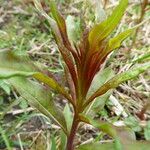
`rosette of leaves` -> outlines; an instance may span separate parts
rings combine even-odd
[[[45,73],[46,71],[39,68],[26,56],[20,55],[13,51],[0,51],[0,79],[7,80],[18,92],[21,96],[42,113],[48,117],[53,119],[61,128],[67,137],[67,143],[64,149],[71,150],[75,149],[74,140],[78,127],[81,122],[88,123],[108,134],[115,139],[115,143],[101,145],[93,142],[90,146],[84,145],[77,148],[82,150],[87,149],[107,149],[110,147],[114,147],[114,149],[122,149],[120,148],[127,144],[122,139],[126,137],[120,136],[120,129],[116,128],[107,122],[96,121],[87,116],[86,115],[86,110],[96,98],[101,96],[110,90],[116,88],[120,84],[137,76],[150,68],[150,63],[146,63],[122,73],[116,75],[104,83],[91,94],[89,92],[95,76],[99,72],[108,55],[114,50],[120,47],[122,42],[137,28],[135,27],[127,30],[112,38],[108,38],[111,33],[112,33],[119,23],[125,11],[128,4],[128,0],[121,0],[118,6],[114,9],[112,14],[107,19],[100,23],[95,25],[88,31],[84,30],[80,42],[75,43],[71,41],[68,36],[65,20],[64,19],[57,9],[54,1],[50,1],[50,5],[51,17],[45,13],[40,3],[36,0],[34,1],[35,5],[39,12],[48,19],[55,40],[66,67],[66,72],[65,70],[69,91],[67,90],[50,75]],[[57,108],[51,94],[54,91],[64,96],[64,97],[72,106],[73,120],[69,128],[67,124],[64,115],[58,107]],[[138,148],[136,141],[129,143],[134,150],[134,146]],[[144,144],[146,147],[149,143]],[[143,145],[143,142],[138,144]]]

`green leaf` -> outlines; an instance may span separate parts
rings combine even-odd
[[[80,118],[82,121],[92,125],[96,128],[97,128],[105,133],[106,133],[113,137],[117,137],[117,132],[112,124],[111,124],[107,122],[97,120],[93,120],[91,117],[87,116],[85,117],[84,115],[80,115]]]
[[[40,13],[41,14],[47,19],[51,27],[53,34],[54,32],[55,38],[57,42],[62,41],[61,35],[59,31],[59,29],[55,20],[50,17],[43,9],[41,3],[40,4],[38,0],[34,0],[34,2],[35,6]]]
[[[45,74],[38,72],[40,73],[37,73],[33,74],[33,77],[39,81],[47,85],[51,88],[57,92],[61,94],[66,98],[74,105],[74,103],[71,98],[70,96],[63,87],[59,84],[52,78],[51,78],[46,75],[43,75]]]
[[[57,150],[56,141],[54,137],[55,136],[52,136],[51,141],[51,150]]]
[[[73,55],[76,61],[78,59],[77,56],[77,55],[72,47],[70,42],[68,38],[67,32],[66,25],[64,18],[62,17],[58,11],[55,3],[54,0],[50,1],[50,7],[52,15],[55,18],[53,19],[46,14],[42,8],[41,4],[37,1],[39,0],[34,0],[35,5],[36,7],[41,13],[50,23],[52,30],[54,34],[55,39],[62,56],[68,68],[72,78],[74,82],[75,87],[77,87],[76,82],[77,84],[77,77],[75,69],[74,62],[72,58],[72,56]],[[72,54],[71,56],[71,52]]]
[[[144,72],[150,68],[150,62],[143,64],[127,71],[123,73],[121,73],[117,75],[108,81],[95,92],[89,99],[85,102],[84,107],[89,106],[87,105],[95,99],[95,98],[104,94],[109,90],[117,87],[123,82],[127,81],[136,77],[140,74]]]
[[[105,68],[104,70],[100,70],[95,76],[92,82],[89,90],[87,96],[88,98],[90,96],[98,90],[99,88],[100,87],[107,81],[114,76],[114,73],[110,67]]]
[[[90,88],[88,92],[87,97],[89,97],[97,91],[100,86],[101,86],[107,81],[114,75],[114,73],[110,67],[105,68],[104,70],[100,70],[95,76],[91,84]],[[93,111],[99,112],[105,105],[105,104],[112,92],[113,91],[110,91],[105,94],[101,96],[96,98],[92,104],[91,102],[91,104],[87,109],[85,113],[87,114],[90,110],[95,110]]]
[[[106,103],[109,99],[110,95],[111,97],[112,91],[111,90],[105,93],[105,94],[101,96],[96,98],[94,101],[93,106],[91,108],[94,112],[99,113],[101,112],[104,107]]]
[[[147,125],[144,129],[144,136],[146,140],[150,140],[150,120],[149,122],[148,120]]]
[[[0,87],[9,95],[10,95],[11,89],[10,90],[10,85],[7,83],[5,82],[7,81],[1,80],[0,81]]]
[[[8,150],[12,150],[10,143],[10,140],[8,138],[7,133],[6,135],[4,128],[3,130],[2,126],[0,126],[0,133],[5,143]]]
[[[25,109],[28,108],[28,104],[26,100],[22,98],[22,99],[19,104],[19,105],[21,109]]]
[[[61,129],[60,133],[60,137],[61,141],[60,139],[61,142],[59,146],[59,150],[65,150],[67,142],[67,137]]]
[[[119,5],[114,9],[112,15],[111,15],[107,18],[108,19],[99,24],[95,25],[89,34],[89,39],[90,47],[92,48],[96,46],[97,46],[98,43],[104,39],[113,31],[120,21],[128,4],[128,0],[121,0]]]
[[[68,104],[66,104],[66,105],[63,112],[67,126],[68,131],[72,130],[71,129],[72,124],[73,120],[73,115],[70,108]]]
[[[58,25],[59,28],[63,31],[64,31],[66,27],[65,22],[65,21],[58,11],[54,0],[51,0],[50,2],[50,6],[51,12]]]
[[[67,132],[67,128],[66,124],[65,119],[62,113],[54,103],[52,99],[51,93],[49,93],[49,92],[46,88],[39,84],[30,80],[19,77],[17,77],[9,79],[10,84],[14,86],[14,87],[24,99],[26,99],[28,102],[42,113],[46,115],[47,117],[52,118],[56,121],[64,131],[66,134]]]
[[[22,71],[18,71],[11,69],[10,70],[6,69],[2,68],[4,69],[0,69],[0,79],[6,79],[17,76],[21,76],[28,77],[33,75],[34,74],[36,73],[34,72],[28,72]]]
[[[80,30],[78,28],[80,27],[78,27],[76,22],[75,21],[75,17],[70,15],[68,16],[67,16],[66,20],[67,32],[69,40],[73,43],[73,42],[77,42],[79,35],[77,34],[80,34],[76,31]]]
[[[120,47],[122,42],[128,37],[132,34],[135,29],[136,28],[132,28],[132,29],[127,30],[117,35],[117,36],[110,39],[107,46],[105,51],[108,53],[108,52],[112,52],[111,51]]]
[[[90,144],[85,144],[78,147],[76,150],[116,150],[115,143],[99,144],[101,143],[88,143]],[[149,150],[150,146],[150,143],[148,142],[133,142],[133,143],[125,145],[124,146],[124,150]]]
[[[150,50],[149,52],[145,52],[147,53],[145,54],[141,56],[140,56],[131,62],[133,62],[133,63],[145,61],[146,59],[146,61],[150,61]]]
[[[92,125],[97,128],[101,131],[108,134],[109,135],[115,139],[116,147],[120,147],[120,142],[121,144],[130,143],[130,141],[135,141],[135,135],[133,131],[128,128],[124,127],[117,127],[108,122],[97,120],[92,119],[91,117],[87,117],[87,116],[85,117],[84,115],[80,115],[80,119],[84,122]]]
[[[103,144],[97,143],[88,143],[90,144],[85,144],[78,147],[76,150],[116,150],[114,146],[114,143]]]
[[[32,76],[36,71],[35,66],[33,66],[33,65],[29,63],[29,58],[25,55],[18,55],[14,53],[16,52],[8,50],[6,52],[6,50],[4,51],[0,51],[0,61],[1,59],[0,66],[0,79],[5,79],[16,76],[27,76],[25,77]]]
[[[112,51],[112,50],[116,49],[120,47],[122,42],[128,37],[140,26],[145,22],[143,22],[139,24],[134,27],[123,32],[117,35],[117,36],[110,39],[107,46],[105,51],[102,53],[106,53],[105,54],[105,55],[103,54],[105,56],[106,55]]]
[[[67,33],[66,24],[64,19],[61,15],[57,9],[56,5],[54,0],[51,0],[49,4],[50,4],[50,7],[52,15],[57,23],[59,29],[62,39],[62,40],[64,44],[64,46],[66,46],[70,51],[71,46],[69,41]]]
[[[31,76],[38,80],[39,81],[47,85],[51,88],[57,92],[61,94],[66,98],[73,104],[72,100],[70,96],[63,87],[52,78],[40,72],[38,71],[40,71],[27,56],[28,55],[19,55],[14,53],[14,51],[1,51],[0,54],[0,61],[1,59],[0,66],[0,79],[6,79],[11,77],[20,76],[28,77]]]
[[[125,118],[124,123],[134,131],[137,132],[141,131],[142,129],[140,126],[139,122],[138,121],[134,116],[129,116],[131,117]]]

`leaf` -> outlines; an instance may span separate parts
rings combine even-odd
[[[55,20],[56,21],[59,28],[62,33],[66,32],[66,26],[65,21],[58,11],[55,3],[54,0],[51,0],[50,2],[50,6],[51,12]]]
[[[89,90],[87,96],[88,98],[90,96],[97,91],[100,86],[101,86],[112,77],[113,77],[114,73],[110,67],[105,68],[104,70],[100,70],[95,76],[92,82]]]
[[[140,126],[139,122],[138,121],[134,116],[129,116],[131,117],[125,118],[124,123],[134,131],[137,132],[141,131],[142,129]]]
[[[1,125],[0,126],[0,133],[5,143],[8,150],[11,150],[12,149],[10,144],[10,140],[8,138],[7,134],[6,134],[4,129],[3,129]]]
[[[114,73],[110,67],[105,68],[104,70],[100,70],[95,76],[91,84],[90,88],[88,92],[87,97],[90,97],[95,91],[96,93],[96,89],[97,91],[100,86],[101,86],[107,81],[114,75]],[[87,109],[85,113],[87,114],[90,110],[95,110],[93,111],[99,112],[105,105],[107,99],[108,101],[109,96],[111,95],[112,91],[110,91],[105,94],[101,96],[96,98],[92,104],[91,102],[91,104]]]
[[[148,120],[147,125],[144,129],[144,135],[145,139],[150,141],[150,120],[149,122]]]
[[[57,147],[55,138],[54,137],[53,135],[51,139],[51,145],[52,143],[51,148],[51,150],[57,150],[57,148],[55,147]]]
[[[31,76],[38,80],[39,81],[47,85],[51,88],[57,92],[61,94],[66,98],[73,104],[73,102],[70,96],[60,84],[56,82],[53,78],[49,77],[41,72],[40,71],[27,56],[28,55],[18,55],[13,52],[15,51],[11,51],[7,50],[9,51],[1,51],[0,54],[0,61],[1,59],[0,66],[0,79],[7,79],[11,77],[20,76],[28,77]]]
[[[10,85],[8,83],[7,84],[5,80],[0,80],[0,87],[9,95],[10,95],[11,89],[10,90]]]
[[[121,84],[123,82],[127,81],[136,77],[140,74],[144,72],[150,68],[150,62],[143,64],[139,66],[129,70],[123,73],[121,73],[117,75],[108,81],[102,86],[87,100],[84,105],[84,108],[97,97],[102,95],[106,93],[109,90],[115,88]]]
[[[66,20],[67,32],[69,39],[72,43],[75,42],[77,42],[79,36],[77,30],[78,32],[78,27],[76,22],[75,21],[75,17],[70,15],[68,16],[67,16]]]
[[[19,105],[21,109],[25,109],[28,108],[28,104],[26,100],[22,98],[22,99],[19,104]]]
[[[51,0],[50,2],[50,6],[51,12],[55,20],[56,21],[61,35],[64,46],[70,51],[72,52],[73,51],[70,43],[68,37],[66,25],[64,18],[63,18],[57,9],[56,5],[54,0]]]
[[[101,144],[97,142],[98,143],[92,143],[86,144],[79,146],[80,147],[75,150],[117,150],[114,148],[114,144],[112,143],[105,144]]]
[[[50,23],[52,30],[60,52],[68,68],[72,78],[74,82],[75,87],[77,87],[76,82],[77,84],[77,77],[74,65],[74,62],[72,58],[73,55],[75,59],[76,60],[78,59],[76,54],[72,47],[71,48],[71,43],[69,41],[67,33],[66,25],[65,21],[58,11],[56,7],[56,5],[54,1],[50,1],[50,5],[52,16],[53,14],[54,19],[53,19],[46,14],[42,8],[41,4],[37,1],[39,0],[34,0],[35,5],[38,10]],[[71,55],[71,52],[73,54]]]
[[[51,27],[52,31],[54,34],[55,35],[55,39],[57,42],[61,42],[62,40],[61,35],[59,31],[59,29],[55,20],[53,19],[44,11],[40,2],[37,1],[39,0],[34,0],[34,2],[35,6],[40,13],[41,14],[47,19]]]
[[[101,112],[104,107],[106,103],[109,99],[110,95],[111,97],[112,91],[109,91],[107,92],[103,95],[99,97],[97,97],[94,101],[93,106],[91,108],[94,112],[99,113]]]
[[[134,27],[123,32],[117,35],[117,36],[110,39],[107,46],[105,51],[102,53],[106,53],[101,55],[103,56],[104,54],[104,57],[113,50],[119,48],[120,47],[122,42],[134,32],[137,28],[143,24],[143,22],[139,24]]]
[[[140,56],[131,62],[134,62],[132,63],[141,62],[145,60],[148,61],[150,60],[150,50],[149,52],[145,52],[147,53],[145,54],[141,56]]]
[[[85,117],[84,115],[80,115],[81,122],[82,121],[84,122],[92,125],[96,128],[97,128],[101,131],[105,133],[106,133],[112,137],[116,140],[116,144],[118,147],[118,141],[121,141],[121,143],[129,143],[131,141],[135,141],[135,135],[133,131],[128,128],[124,127],[117,127],[108,122],[103,121],[99,120],[95,120],[88,116]]]
[[[106,133],[113,137],[117,137],[117,132],[113,126],[113,125],[107,122],[97,120],[93,120],[91,117],[87,116],[85,118],[85,116],[80,114],[80,118],[82,122],[83,121],[84,122],[92,125],[96,128],[97,128],[105,133]]]
[[[111,38],[108,43],[108,45],[105,51],[108,53],[108,52],[112,52],[111,51],[120,47],[122,42],[128,37],[132,34],[135,29],[136,28],[131,28],[133,29],[129,29],[119,34],[115,37]]]
[[[61,85],[56,82],[58,81],[56,81],[52,78],[51,78],[46,75],[43,75],[45,74],[38,72],[40,73],[37,73],[33,74],[33,77],[39,81],[47,85],[51,88],[57,92],[61,94],[66,98],[74,105],[74,103],[70,96],[66,91]]]
[[[11,69],[7,70],[9,69],[0,69],[0,79],[6,79],[17,76],[21,76],[28,77],[33,75],[34,74],[36,73],[34,72],[28,72],[22,71],[18,71]]]
[[[68,131],[72,130],[71,129],[72,124],[73,120],[73,115],[70,108],[68,104],[66,104],[63,112],[67,126]]]
[[[125,31],[119,34],[115,37],[111,38],[108,42],[105,48],[100,54],[100,60],[101,60],[105,59],[108,55],[110,53],[114,50],[120,47],[122,42],[134,32],[132,31],[135,31],[139,26],[143,25],[145,21],[143,21],[143,22],[137,25],[132,28]]]
[[[121,0],[119,4],[113,11],[112,15],[111,15],[107,18],[108,19],[99,24],[94,26],[90,33],[89,34],[89,39],[90,47],[92,48],[96,46],[97,46],[98,43],[104,39],[113,31],[120,21],[128,4],[128,0]]]
[[[85,144],[78,147],[76,150],[116,150],[115,143],[99,144],[101,143],[88,143],[90,144]],[[149,150],[150,144],[149,142],[133,142],[133,143],[125,145],[124,146],[125,149],[123,150]]]
[[[59,150],[65,150],[67,142],[67,137],[61,129],[60,133],[60,137],[61,141],[60,139],[61,142],[59,146]]]
[[[9,79],[10,84],[14,86],[14,87],[24,99],[26,99],[28,102],[42,113],[46,115],[47,117],[52,118],[53,118],[55,122],[59,124],[62,129],[63,129],[66,134],[67,132],[67,128],[66,124],[65,119],[62,113],[54,103],[52,99],[51,93],[48,92],[47,89],[33,81],[19,77],[17,77]]]
[[[36,71],[36,67],[33,65],[29,63],[29,58],[25,55],[18,55],[14,53],[16,52],[8,50],[6,52],[6,50],[4,51],[0,51],[0,61],[1,59],[0,66],[0,79],[5,79],[16,76],[27,76],[25,77],[32,76]]]

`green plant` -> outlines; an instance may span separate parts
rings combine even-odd
[[[120,47],[123,40],[130,36],[137,26],[131,29],[129,29],[112,38],[108,38],[111,33],[112,33],[119,23],[123,15],[128,3],[128,0],[121,0],[119,5],[114,10],[112,14],[105,20],[102,23],[96,24],[90,31],[84,30],[81,40],[75,43],[69,39],[64,18],[59,13],[54,2],[50,2],[51,13],[52,17],[48,16],[43,10],[39,2],[35,0],[35,4],[40,13],[48,19],[56,42],[59,50],[65,63],[64,67],[68,84],[68,89],[65,88],[57,82],[51,73],[46,70],[35,65],[26,55],[22,55],[16,51],[0,51],[0,79],[6,80],[17,90],[19,94],[42,113],[51,118],[59,125],[67,137],[66,149],[71,150],[75,149],[74,140],[79,124],[82,122],[90,124],[108,134],[115,139],[115,143],[103,145],[97,149],[107,149],[110,145],[116,149],[120,149],[126,145],[123,139],[129,139],[120,134],[120,131],[125,130],[114,127],[111,123],[94,120],[88,115],[88,111],[94,103],[96,98],[102,96],[112,89],[116,88],[120,84],[137,76],[150,68],[150,63],[146,63],[136,67],[134,67],[128,71],[116,75],[94,90],[94,92],[90,93],[94,78],[101,69],[108,55],[114,50]],[[52,90],[64,96],[64,98],[73,106],[70,111],[67,105],[63,113],[55,104],[51,92]],[[78,149],[89,149],[89,146],[85,145],[77,148]],[[135,141],[130,143],[132,148],[138,143]],[[95,148],[98,145],[94,142],[91,149]],[[131,135],[128,142],[134,140],[134,137]],[[73,109],[72,113],[67,115],[66,112],[71,112]],[[125,129],[126,132],[130,135],[129,131]],[[70,119],[73,114],[73,120]]]

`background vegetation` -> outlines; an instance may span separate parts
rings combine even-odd
[[[22,1],[18,0],[0,0],[0,50],[15,50],[21,54],[28,53],[33,60],[38,64],[46,68],[55,74],[57,73],[56,77],[65,87],[63,72],[62,60],[53,39],[48,22],[39,14],[31,1],[27,0]],[[64,143],[59,136],[60,132],[59,127],[32,107],[24,100],[20,98],[7,82],[0,80],[0,149],[11,149],[11,147],[22,150],[25,149],[42,150],[51,149],[53,150]],[[149,70],[137,78],[121,85],[110,94],[102,98],[108,102],[104,106],[102,102],[97,104],[91,114],[96,118],[109,121],[118,126],[126,124],[136,133],[136,140],[150,140],[150,114],[149,110],[150,106],[150,73]],[[109,78],[114,74],[120,73],[128,69],[132,62],[146,62],[150,60],[150,21],[148,20],[150,17],[150,3],[147,1],[136,1],[132,1],[131,0],[125,15],[117,29],[113,34],[114,35],[139,23],[146,20],[144,24],[133,33],[131,37],[126,40],[120,50],[111,54],[109,60],[104,64],[104,68],[110,67],[112,71],[108,69],[106,71],[107,78]],[[117,4],[118,0],[105,0],[101,5],[98,1],[70,0],[57,0],[58,8],[65,18],[69,27],[78,31],[71,34],[70,36],[78,39],[81,33],[81,28],[84,28],[85,22],[89,28],[96,22],[104,20],[107,16]],[[109,136],[103,133],[98,133],[97,130],[89,125],[84,125],[77,134],[78,139],[75,142],[79,144],[88,143],[94,139],[95,141],[108,142],[112,140]],[[53,93],[54,100],[56,99],[58,107],[60,107],[64,110],[64,114],[67,114],[66,118],[70,118],[70,107],[62,97],[57,95],[57,93]],[[42,4],[46,12],[49,13],[48,0],[44,0]],[[106,75],[101,79],[105,81]],[[61,134],[62,138],[64,136],[62,132]],[[80,20],[84,17],[84,21]]]

